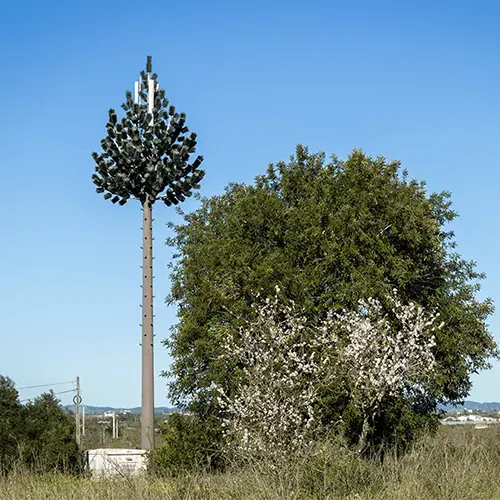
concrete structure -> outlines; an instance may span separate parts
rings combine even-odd
[[[92,450],[87,450],[83,452],[86,466],[93,477],[98,478],[114,476],[129,476],[138,474],[146,470],[146,458],[145,454],[146,450],[126,449],[96,449]]]

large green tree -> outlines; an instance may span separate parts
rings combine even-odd
[[[25,441],[25,458],[31,469],[42,472],[54,470],[69,472],[77,472],[82,464],[78,446],[75,439],[75,426],[74,417],[60,406],[60,402],[52,391],[43,394],[28,403],[25,408],[25,427],[24,431]]]
[[[23,408],[19,400],[18,393],[12,380],[5,376],[0,375],[0,475],[9,470],[15,465],[19,458],[19,452],[23,435],[23,421],[24,419]]]
[[[249,318],[253,314],[250,306],[257,292],[269,297],[278,283],[283,294],[297,303],[312,321],[322,319],[329,310],[339,308],[356,309],[359,299],[374,297],[383,301],[395,287],[403,301],[413,301],[430,310],[438,310],[445,325],[437,334],[436,356],[438,363],[438,375],[432,391],[418,398],[394,402],[393,408],[379,422],[380,429],[388,428],[392,433],[405,419],[414,422],[431,414],[439,402],[463,400],[471,388],[471,374],[488,367],[488,358],[496,355],[496,346],[485,321],[494,308],[491,301],[478,299],[477,295],[483,275],[476,270],[475,263],[463,259],[456,251],[453,233],[446,226],[458,215],[452,210],[449,192],[428,194],[424,183],[409,178],[398,162],[388,162],[383,157],[372,158],[355,149],[345,161],[319,153],[310,154],[306,147],[299,146],[290,161],[271,164],[265,174],[257,177],[253,185],[230,184],[222,195],[203,199],[198,210],[184,216],[183,223],[173,226],[176,234],[169,242],[177,251],[169,300],[179,306],[177,323],[167,344],[173,357],[170,390],[172,399],[204,416],[215,412],[214,383],[227,387],[234,383],[234,375],[223,369],[217,360],[223,335],[240,324],[240,318]],[[323,400],[325,419],[334,420],[339,413],[349,421],[349,390],[344,387],[332,388]]]
[[[14,382],[8,377],[0,375],[0,474],[9,472],[14,468],[27,467],[30,471],[45,472],[56,469],[71,472],[77,472],[81,465],[81,458],[75,438],[75,429],[74,418],[60,406],[60,402],[52,392],[45,393],[24,405],[20,401]]]

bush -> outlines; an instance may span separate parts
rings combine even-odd
[[[218,433],[215,422],[208,421],[202,422],[198,416],[173,413],[162,427],[162,431],[165,443],[151,451],[148,455],[148,471],[152,474],[158,476],[175,476],[181,473],[202,470],[210,471],[219,469],[222,464],[222,457],[220,451],[214,444],[220,442],[220,438],[214,434]]]
[[[18,393],[11,379],[0,375],[0,475],[11,472],[14,467],[23,467],[35,472],[46,472],[56,470],[67,472],[77,472],[81,470],[82,461],[78,446],[75,440],[75,424],[70,415],[60,406],[60,402],[52,392],[43,394],[25,406],[20,403]]]
[[[81,464],[81,455],[75,439],[75,424],[70,414],[61,408],[59,400],[51,392],[43,394],[27,405],[25,409],[26,414],[24,435],[26,443],[25,448],[27,452],[26,460],[30,468],[38,472],[46,472],[54,469],[69,472],[76,472],[80,470]]]
[[[0,474],[10,471],[19,456],[19,446],[22,438],[23,416],[23,408],[19,401],[18,394],[13,382],[10,378],[0,375]]]

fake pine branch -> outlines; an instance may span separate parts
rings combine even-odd
[[[135,83],[135,92],[126,92],[126,100],[122,107],[125,114],[120,120],[113,108],[108,111],[109,118],[106,126],[107,136],[101,141],[102,153],[92,152],[96,166],[92,179],[98,192],[113,203],[124,205],[131,199],[138,200],[141,204],[143,212],[142,307],[142,390],[141,447],[148,450],[154,447],[153,313],[152,208],[155,201],[162,200],[167,206],[176,205],[192,195],[193,189],[198,189],[205,172],[199,168],[204,158],[198,156],[191,162],[191,156],[195,151],[197,142],[195,133],[188,134],[189,130],[186,125],[186,115],[178,112],[169,102],[157,81],[157,75],[153,73],[151,57],[147,58],[146,71],[141,72],[139,81]]]

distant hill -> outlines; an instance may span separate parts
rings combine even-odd
[[[472,401],[466,400],[463,405],[441,405],[440,408],[441,409],[448,412],[457,411],[467,409],[467,410],[482,411],[500,411],[500,402],[487,402],[483,403]]]
[[[487,402],[483,403],[466,400],[463,405],[440,405],[439,409],[449,412],[464,410],[464,409],[478,411],[500,411],[500,402]],[[116,413],[125,412],[129,412],[135,414],[141,414],[141,407],[127,408],[121,408],[81,405],[85,407],[86,414],[101,414],[105,412],[111,412],[115,411]],[[174,407],[156,407],[154,412],[158,414],[165,413],[170,413],[178,411],[178,409]],[[67,405],[63,408],[73,412],[75,411],[75,405]]]
[[[101,414],[105,412],[114,412],[118,413],[123,412],[128,412],[136,414],[141,414],[141,407],[128,408],[124,408],[104,407],[96,406],[80,405],[85,407],[85,413],[90,415],[91,414]],[[158,414],[165,413],[170,413],[178,411],[178,409],[174,407],[156,407],[154,412]],[[67,405],[63,407],[68,411],[75,412],[75,405]]]

